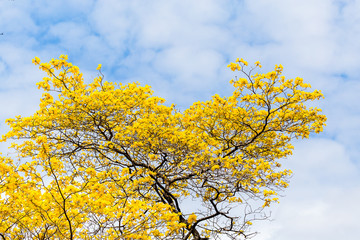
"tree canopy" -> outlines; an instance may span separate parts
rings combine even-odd
[[[48,74],[37,85],[43,92],[39,110],[29,117],[17,116],[6,121],[11,130],[2,137],[2,141],[13,141],[11,148],[17,153],[11,157],[3,155],[0,159],[0,238],[6,239],[171,239],[220,239],[224,236],[230,239],[243,239],[249,234],[248,229],[253,220],[266,217],[262,215],[263,209],[278,201],[278,192],[288,186],[288,178],[291,174],[290,170],[282,169],[280,161],[290,155],[293,149],[291,140],[295,138],[308,138],[310,133],[322,131],[326,118],[317,107],[307,107],[306,102],[323,98],[319,90],[309,91],[310,86],[300,78],[287,79],[282,75],[283,67],[277,64],[272,72],[264,73],[252,73],[262,67],[258,61],[252,68],[241,58],[228,66],[231,70],[240,72],[243,76],[230,81],[235,89],[230,97],[213,96],[209,101],[196,102],[184,111],[177,110],[175,105],[164,105],[165,100],[153,95],[151,88],[137,83],[122,84],[105,81],[99,64],[99,75],[91,83],[86,84],[78,67],[67,61],[67,56],[61,55],[59,59],[53,59],[47,63],[41,63],[39,58],[35,57],[32,62]]]

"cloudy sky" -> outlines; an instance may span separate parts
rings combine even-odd
[[[212,94],[229,95],[232,90],[228,82],[235,74],[225,67],[229,62],[241,57],[250,62],[261,61],[265,72],[277,64],[283,64],[287,78],[300,76],[324,93],[325,99],[318,103],[329,119],[324,132],[305,141],[295,142],[295,154],[284,161],[286,167],[291,168],[294,173],[290,186],[278,206],[271,208],[274,221],[255,224],[253,230],[259,230],[256,240],[320,240],[357,239],[360,234],[359,216],[360,182],[360,126],[360,0],[160,0],[145,1],[105,0],[65,0],[61,1],[25,0],[0,0],[0,133],[7,131],[3,120],[18,115],[31,115],[38,107],[40,94],[35,85],[44,75],[30,60],[37,55],[43,62],[67,53],[71,62],[80,67],[88,81],[97,76],[95,69],[101,62],[106,80],[126,83],[135,81],[152,86],[156,95],[163,97],[170,103],[174,103],[182,110],[195,101],[208,100]],[[1,145],[1,151],[6,153],[6,148]]]

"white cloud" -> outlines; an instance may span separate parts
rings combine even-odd
[[[196,3],[192,1],[177,1],[173,2],[165,1],[154,1],[145,5],[147,6],[139,10],[141,26],[139,40],[141,45],[147,47],[179,46],[188,45],[195,47],[209,48],[210,47],[214,48],[220,47],[218,43],[224,40],[223,35],[227,33],[218,25],[224,23],[228,15],[221,4],[213,1],[197,1]]]
[[[136,30],[138,21],[136,11],[136,5],[132,2],[125,4],[121,1],[98,1],[94,7],[93,13],[90,13],[90,17],[92,28],[106,40],[106,44],[112,48],[120,53],[128,47],[127,44],[131,44],[131,41],[125,41],[132,38],[134,33]]]
[[[29,34],[34,34],[38,29],[34,21],[29,14],[30,13],[24,12],[20,9],[15,7],[10,4],[6,4],[2,3],[3,5],[0,9],[0,31],[6,35],[3,36],[11,35],[15,33],[24,35],[24,33]]]
[[[206,91],[208,86],[212,84],[212,81],[215,81],[214,76],[217,76],[217,72],[219,71],[219,67],[223,67],[224,63],[222,56],[218,53],[216,51],[195,49],[191,47],[175,47],[160,52],[157,56],[154,63],[156,70],[177,79],[177,86],[180,87],[186,91],[193,89],[202,89]]]
[[[360,196],[360,184],[357,180],[360,175],[358,169],[350,159],[345,147],[334,141],[327,139],[314,139],[304,143],[297,143],[294,157],[288,160],[287,166],[295,172],[290,184],[290,188],[285,191],[285,197],[280,200],[280,205],[274,208],[274,221],[260,224],[260,233],[257,239],[262,240],[283,240],[292,239],[296,240],[305,239],[315,240],[320,239],[334,240],[341,239],[352,239],[359,231],[356,217],[360,214],[360,210],[357,206],[357,200]]]
[[[306,183],[315,186],[317,185],[326,187],[341,186],[354,186],[353,179],[359,177],[359,173],[354,162],[352,162],[345,146],[336,141],[328,139],[314,138],[306,141],[298,142],[295,146],[295,154],[288,164],[295,167],[297,171],[294,177],[294,181],[299,184]]]

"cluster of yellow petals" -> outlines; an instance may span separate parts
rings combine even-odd
[[[191,235],[195,239],[200,236],[219,236],[228,228],[220,225],[226,223],[221,217],[235,220],[231,224],[238,234],[242,234],[251,223],[248,219],[227,215],[233,207],[246,206],[249,196],[262,202],[262,208],[278,201],[277,191],[287,187],[291,170],[282,169],[278,161],[292,154],[291,140],[295,137],[308,138],[311,132],[321,132],[326,120],[320,109],[306,106],[306,102],[324,97],[319,90],[308,91],[309,86],[301,78],[287,79],[282,75],[283,66],[277,65],[273,71],[231,81],[235,91],[228,97],[214,96],[208,101],[195,103],[182,113],[175,109],[175,105],[167,106],[164,99],[154,96],[150,86],[141,86],[137,83],[121,84],[103,81],[100,63],[97,68],[100,74],[91,83],[86,84],[80,69],[67,61],[67,56],[61,55],[59,59],[53,59],[48,63],[42,63],[36,56],[32,62],[48,74],[36,86],[44,91],[38,111],[29,117],[18,117],[6,120],[11,129],[1,140],[21,139],[11,146],[17,153],[18,163],[7,157],[0,157],[0,238],[8,239],[182,239],[181,236]],[[205,206],[205,210],[190,214],[181,205],[182,199],[195,199]],[[248,63],[242,59],[236,59],[235,63],[228,64],[231,70],[244,71]],[[213,224],[214,219],[219,219],[219,224]],[[257,61],[255,67],[262,67]]]

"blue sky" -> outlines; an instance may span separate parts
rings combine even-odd
[[[91,1],[75,0],[53,1],[0,0],[0,92],[0,133],[7,131],[3,120],[18,115],[29,115],[37,109],[41,93],[37,90],[35,84],[45,75],[30,62],[37,55],[43,62],[67,53],[71,62],[81,68],[88,82],[97,75],[96,68],[101,62],[106,80],[126,83],[135,81],[152,86],[156,95],[163,97],[170,103],[175,103],[182,110],[195,101],[206,100],[213,94],[228,95],[232,90],[228,82],[235,74],[225,67],[239,56],[251,62],[261,61],[264,71],[271,69],[275,64],[283,64],[287,78],[300,76],[324,93],[325,99],[318,103],[328,118],[327,126],[322,134],[312,137],[307,141],[296,141],[294,155],[283,162],[295,172],[290,186],[280,204],[272,209],[274,221],[255,224],[254,229],[261,232],[254,238],[260,240],[280,240],[357,239],[360,234],[358,219],[360,212],[358,201],[360,197],[360,125],[360,0],[354,0],[205,0],[173,0],[134,1],[111,0]],[[2,144],[1,151],[6,152],[6,147]]]

